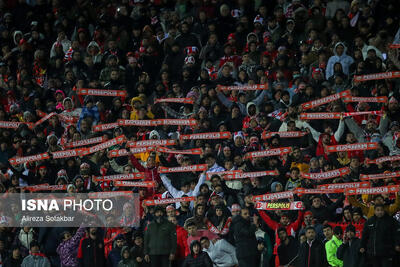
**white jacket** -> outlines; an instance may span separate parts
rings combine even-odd
[[[213,263],[213,267],[230,267],[234,266],[238,264],[238,261],[236,256],[235,247],[230,244],[230,243],[223,239],[215,240],[215,244],[211,241],[210,240],[210,245],[208,249],[203,249],[203,251],[207,252]]]

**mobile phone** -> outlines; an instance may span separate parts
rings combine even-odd
[[[385,61],[387,58],[387,54],[386,53],[382,53],[382,56]]]

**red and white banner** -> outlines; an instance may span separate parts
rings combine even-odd
[[[292,202],[256,202],[255,208],[261,210],[303,210],[305,209],[305,205],[300,201],[296,201]]]
[[[138,173],[120,174],[104,176],[100,176],[94,177],[95,180],[100,181],[106,181],[125,180],[135,180],[142,179],[146,178],[146,174],[143,172],[138,172]]]
[[[368,115],[381,115],[384,113],[381,111],[363,111],[361,112],[346,112],[342,113],[336,112],[331,112],[311,113],[301,113],[300,115],[300,119],[303,120],[313,120],[332,119],[339,119],[342,117],[340,116],[347,117],[353,116]]]
[[[124,135],[122,135],[115,138],[111,139],[107,141],[96,145],[88,148],[86,150],[83,154],[86,155],[94,153],[101,150],[107,149],[107,148],[115,145],[120,144],[126,141],[126,139]]]
[[[352,102],[370,102],[381,103],[385,103],[389,100],[388,99],[386,96],[374,97],[358,97],[348,96],[350,97],[345,97],[343,98],[343,102],[347,103]]]
[[[261,151],[257,151],[246,153],[244,158],[247,159],[261,157],[263,157],[278,156],[290,153],[292,150],[292,148],[290,147],[283,147],[279,148],[275,148]]]
[[[39,125],[47,120],[53,116],[56,115],[58,115],[54,112],[51,113],[42,118],[38,121],[34,123],[34,125],[35,127]]]
[[[180,135],[180,139],[185,140],[189,140],[208,139],[228,139],[232,138],[232,136],[230,132],[211,132],[207,133],[199,133],[184,135]]]
[[[332,152],[349,151],[369,150],[372,150],[377,149],[378,145],[378,143],[376,142],[368,142],[366,143],[356,143],[352,144],[336,145],[328,146],[327,148],[328,152]]]
[[[195,102],[190,98],[163,98],[159,99],[156,99],[154,103],[181,103],[188,104],[192,104]]]
[[[203,152],[201,148],[196,148],[184,150],[173,150],[168,148],[162,147],[158,147],[155,149],[159,152],[163,153],[178,154],[196,155],[201,155]]]
[[[262,139],[267,139],[271,138],[276,135],[279,135],[280,138],[297,138],[302,137],[308,134],[306,133],[308,132],[296,131],[287,131],[285,132],[263,132],[262,135]]]
[[[200,164],[198,165],[194,165],[175,167],[167,167],[159,166],[158,168],[158,172],[161,173],[166,173],[185,172],[200,172],[204,171],[208,169],[208,165],[206,164]]]
[[[221,177],[225,176],[226,175],[235,175],[239,173],[243,173],[243,171],[241,170],[233,170],[229,171],[213,172],[207,172],[206,175],[206,180],[210,180],[212,176],[217,175]]]
[[[123,90],[115,90],[101,89],[97,89],[81,88],[80,90],[79,88],[77,94],[80,95],[102,96],[117,97],[125,97],[127,96],[127,92]]]
[[[400,171],[395,171],[397,172],[391,172],[375,174],[360,174],[360,180],[377,180],[382,179],[393,178],[400,177]]]
[[[158,124],[158,120],[128,120],[120,119],[117,121],[119,126],[131,126],[144,127],[148,127],[157,126]]]
[[[118,150],[112,150],[108,152],[108,157],[112,158],[125,156],[129,156],[130,154],[130,152],[125,149],[122,149]],[[143,152],[147,152],[147,148],[140,148],[143,149]],[[141,151],[140,153],[142,153]]]
[[[301,188],[297,188],[293,191],[297,194],[302,194],[300,195],[307,194],[325,194],[336,193],[340,193],[341,191],[342,190],[330,189],[315,189]]]
[[[366,81],[375,80],[387,79],[400,78],[400,71],[396,71],[392,72],[387,72],[370,74],[354,76],[354,80],[358,82],[362,82]]]
[[[153,181],[144,181],[140,182],[124,181],[125,180],[120,181],[116,180],[118,181],[114,181],[114,186],[117,187],[144,187],[149,188],[157,186],[155,185],[157,184]]]
[[[51,152],[52,158],[54,159],[58,159],[65,158],[82,156],[86,150],[86,148],[76,148],[78,149],[65,150],[61,151]]]
[[[278,174],[279,173],[275,170],[270,170],[272,171],[264,171],[248,172],[236,173],[232,174],[228,174],[223,177],[225,180],[244,179],[249,178],[253,178],[265,176],[277,176]]]
[[[348,195],[354,195],[365,194],[369,195],[374,194],[386,194],[399,192],[399,185],[389,185],[391,186],[386,186],[370,188],[349,188],[345,190],[345,194]]]
[[[131,191],[105,191],[103,192],[94,192],[88,193],[89,198],[107,198],[122,197],[126,197],[130,198],[133,197],[133,192]]]
[[[327,171],[328,172],[312,173],[303,173],[301,174],[303,178],[317,180],[321,180],[330,179],[341,176],[346,175],[350,173],[350,168],[346,167],[338,169]]]
[[[56,185],[43,184],[39,185],[31,186],[22,187],[21,189],[27,190],[32,192],[41,191],[60,191],[65,190],[67,189],[67,185]]]
[[[27,162],[33,162],[48,159],[50,158],[49,154],[46,152],[44,153],[29,156],[21,157],[16,157],[9,159],[10,164],[13,165],[23,164]]]
[[[28,124],[29,123],[20,122],[4,121],[0,121],[0,128],[2,128],[17,129],[20,125],[24,124]]]
[[[162,205],[171,204],[181,202],[195,201],[195,197],[182,197],[180,198],[170,198],[160,199],[148,200],[144,200],[145,205],[147,206]]]
[[[153,140],[153,139],[151,140],[132,141],[128,141],[126,145],[126,146],[131,148],[140,147],[159,146],[169,146],[176,145],[176,140],[170,139],[172,140],[166,140],[168,139],[162,140]]]
[[[391,49],[396,49],[400,48],[400,44],[390,44],[389,47]]]
[[[93,127],[93,131],[96,132],[106,131],[112,129],[113,129],[119,126],[118,123],[107,123],[109,124],[105,124],[97,125]]]
[[[370,182],[354,182],[350,183],[340,183],[328,184],[318,185],[317,188],[323,190],[334,190],[340,192],[344,192],[345,189],[350,188],[367,188],[371,186]]]
[[[227,90],[236,90],[245,91],[262,90],[267,90],[268,88],[268,84],[256,84],[258,85],[253,85],[235,86],[226,86],[218,85],[217,87],[218,89],[226,91]]]
[[[81,140],[72,142],[65,144],[65,147],[70,148],[83,146],[95,144],[104,142],[105,141],[105,137],[103,136],[99,137],[97,137]]]
[[[369,164],[380,164],[388,161],[392,162],[393,161],[399,161],[400,159],[400,155],[396,155],[394,156],[387,156],[378,158],[373,160],[367,159],[366,158],[366,163]]]
[[[159,125],[164,125],[181,126],[195,126],[197,123],[196,119],[159,119]]]
[[[280,199],[289,199],[293,197],[294,197],[293,191],[285,191],[283,192],[279,192],[266,194],[253,196],[253,200],[256,201],[268,201]]]
[[[301,104],[303,110],[307,110],[310,109],[326,104],[337,100],[343,97],[351,95],[350,90],[347,90],[342,92],[327,96],[323,98],[318,99]]]
[[[303,120],[323,120],[340,119],[341,115],[341,113],[336,112],[320,112],[316,113],[301,113],[300,115],[300,119]]]

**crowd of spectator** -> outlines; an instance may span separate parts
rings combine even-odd
[[[119,228],[5,227],[6,218],[0,216],[0,266],[71,267],[193,267],[197,266],[238,267],[296,266],[300,267],[357,266],[389,267],[400,266],[400,192],[372,195],[347,195],[343,193],[299,194],[297,188],[316,189],[320,184],[361,183],[361,175],[400,172],[400,159],[374,162],[377,158],[400,155],[400,86],[399,79],[355,80],[354,76],[400,71],[399,50],[388,46],[400,43],[400,3],[396,0],[171,0],[2,0],[0,6],[0,192],[18,193],[33,185],[66,185],[64,192],[77,193],[130,190],[140,198],[140,226]],[[54,159],[55,152],[70,149],[67,144],[96,137],[107,140],[125,135],[126,141],[92,153]],[[261,210],[254,196],[287,191],[294,192],[293,196],[276,202],[302,201],[304,210]],[[134,153],[126,146],[127,141],[175,139],[177,144],[167,147],[177,151],[201,148],[201,154],[162,152],[158,150]],[[152,188],[121,188],[108,181],[99,181],[94,177],[143,172],[147,181],[156,183]],[[118,124],[119,120],[153,120],[158,119],[195,119],[195,125],[129,126]],[[305,110],[304,103],[341,93],[357,97],[385,97],[386,101],[346,102],[341,98]],[[237,171],[275,171],[270,175],[252,178],[227,180],[214,172]],[[374,149],[332,152],[327,148],[332,145],[366,143],[377,143]],[[207,164],[207,170],[198,172],[160,173],[158,168],[196,165]],[[185,140],[181,135],[229,131],[232,138]],[[304,175],[324,172],[347,167],[346,174],[323,180],[306,179]],[[194,200],[165,205],[146,206],[145,200],[194,196]],[[305,120],[300,114],[313,112],[340,113],[340,118],[329,120]],[[247,157],[248,153],[290,146],[290,153],[264,157]],[[121,93],[116,97],[81,94],[84,88],[103,89]],[[371,187],[399,185],[398,177],[370,180]],[[46,153],[50,158],[15,164],[9,160]],[[276,133],[265,139],[266,133],[297,132],[296,136],[288,139]],[[111,156],[109,152],[125,149],[127,153],[119,157]],[[252,87],[266,86],[266,90],[247,90]],[[155,101],[173,97],[174,103]],[[94,127],[117,123],[103,130]],[[180,98],[187,98],[185,103],[176,102]],[[364,112],[352,116],[348,112]]]

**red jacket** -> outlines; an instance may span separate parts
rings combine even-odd
[[[178,225],[176,227],[177,238],[177,242],[176,259],[184,259],[190,252],[189,248],[187,244],[187,240],[188,234],[186,230],[182,227]]]
[[[260,209],[259,213],[261,217],[268,226],[275,231],[275,240],[274,251],[274,255],[277,255],[277,249],[280,244],[280,238],[279,238],[277,230],[281,227],[285,227],[288,235],[296,236],[295,235],[295,234],[301,226],[302,224],[304,214],[303,210],[299,212],[297,220],[293,222],[286,226],[284,226],[281,224],[273,220],[269,217],[265,211],[261,210]]]
[[[146,168],[140,164],[137,158],[132,155],[130,155],[130,159],[133,166],[140,172],[144,172],[145,174],[145,181],[154,181],[158,183],[156,184],[160,184],[161,183],[161,179],[159,175],[157,167],[150,168]],[[150,188],[148,193],[149,193],[152,195],[156,194],[155,193],[155,188]]]

